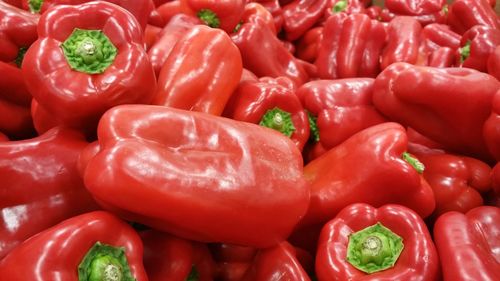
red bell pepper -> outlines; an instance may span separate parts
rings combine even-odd
[[[476,25],[481,25],[488,26],[494,29],[500,29],[500,19],[495,12],[495,11],[489,4],[488,0],[455,0],[449,7],[447,22],[455,32],[462,34],[471,28]]]
[[[371,126],[388,121],[374,108],[372,101],[373,87],[374,78],[347,78],[346,79],[326,80],[318,80],[309,82],[301,86],[297,91],[297,95],[306,110],[316,118],[317,134],[314,138],[321,143],[323,148],[328,150],[338,145],[356,133]]]
[[[283,15],[283,11],[280,4],[279,0],[249,0],[252,1],[257,2],[266,8],[272,15],[274,20],[275,28],[277,32],[281,31],[283,24],[284,20]]]
[[[211,250],[217,263],[217,269],[216,280],[225,281],[241,281],[246,272],[251,265],[257,252],[257,249],[252,247],[248,247],[226,244],[212,244]]]
[[[371,19],[366,14],[356,14],[348,15],[344,13],[340,13],[329,17],[325,24],[323,31],[323,36],[315,63],[318,69],[319,78],[328,79],[355,77],[374,77],[380,72],[379,58],[386,41],[386,31],[382,23]]]
[[[302,60],[313,63],[316,60],[323,35],[323,26],[318,26],[320,27],[315,27],[307,31],[299,40],[297,44],[296,57]]]
[[[353,14],[366,13],[366,10],[363,2],[359,0],[328,0],[328,2],[327,6],[325,10],[324,17],[326,19],[331,16],[342,12],[348,14]],[[373,18],[371,19],[375,19],[377,18]]]
[[[458,49],[460,45],[461,36],[453,31],[451,29],[448,25],[435,23],[424,26],[420,34],[421,38],[420,39],[423,44],[425,44],[428,49],[434,50],[440,47],[448,47],[452,49]]]
[[[245,5],[245,8],[239,25],[235,28],[235,32],[237,32],[243,23],[252,22],[258,21],[257,18],[265,22],[268,28],[275,34],[277,34],[276,25],[275,27],[274,19],[272,15],[265,7],[258,3],[250,2]]]
[[[496,78],[500,81],[500,46],[497,46],[493,52],[490,55],[487,61],[487,69],[488,73]]]
[[[246,1],[244,0],[228,0],[224,1],[210,0],[180,0],[181,6],[185,7],[185,9],[189,11],[188,14],[196,16],[207,25],[213,28],[218,28],[222,29],[228,33],[232,33],[240,21],[243,13]]]
[[[455,61],[455,52],[453,49],[446,47],[439,47],[439,48],[431,52],[428,57],[426,65],[428,66],[435,67],[445,68],[446,67],[451,67],[454,65]]]
[[[242,71],[242,61],[237,48],[226,33],[221,30],[212,28],[202,25],[198,25],[193,27],[178,40],[162,67],[158,81],[158,89],[152,104],[168,106],[181,109],[197,111],[218,115],[222,113],[229,98],[238,85]]]
[[[490,113],[493,97],[500,86],[500,82],[490,75],[472,69],[462,68],[438,68],[412,65],[404,63],[397,63],[390,66],[377,77],[374,85],[373,102],[376,108],[391,120],[413,128],[420,133],[442,144],[446,149],[458,153],[489,161],[492,157],[487,148],[483,134],[483,126]]]
[[[143,247],[140,238],[133,228],[109,212],[96,211],[71,218],[32,237],[17,247],[0,262],[0,276],[5,277],[12,281],[33,280],[63,280],[68,281],[99,280],[148,281],[147,277],[142,264]]]
[[[439,258],[430,234],[423,220],[413,211],[403,206],[397,205],[385,205],[377,209],[367,204],[354,204],[345,208],[333,219],[324,226],[320,235],[316,260],[316,272],[319,281],[336,280],[340,281],[355,280],[386,280],[401,281],[412,280],[433,281],[439,279]]]
[[[297,257],[297,252],[295,248],[287,242],[283,242],[273,247],[260,250],[257,254],[252,264],[241,281],[265,281],[269,280],[284,281],[309,281],[311,280],[301,265]]]
[[[259,77],[267,76],[277,78],[275,77],[285,76],[289,78],[298,86],[306,82],[309,78],[304,68],[290,52],[286,48],[262,19],[257,18],[254,22],[243,23],[238,32],[231,35],[233,42],[237,45],[242,57],[244,67],[251,71]]]
[[[411,208],[424,218],[431,214],[435,207],[434,195],[431,188],[421,175],[423,167],[417,160],[406,153],[408,141],[405,130],[402,126],[396,123],[383,123],[366,129],[359,132],[311,162],[304,167],[304,175],[311,188],[311,196],[310,205],[306,215],[302,221],[302,225],[320,224],[332,219],[342,208],[354,203],[364,203],[371,204],[376,207],[390,203],[400,204]]]
[[[188,280],[207,281],[212,281],[215,273],[215,264],[206,245],[199,243],[192,242],[164,233],[152,230],[147,230],[140,233],[144,246],[144,266],[148,275],[149,281],[161,281],[165,280],[172,281],[184,281]]]
[[[149,24],[148,24],[144,32],[144,39],[145,49],[149,51],[158,39],[158,35],[159,35],[162,29],[159,27]]]
[[[171,19],[158,35],[158,38],[154,45],[150,48],[148,52],[148,56],[152,64],[155,71],[157,78],[159,75],[162,67],[165,63],[168,57],[175,45],[190,29],[196,25],[201,23],[199,19],[188,15],[182,14],[177,14],[171,18]]]
[[[0,154],[2,158],[0,165],[0,177],[2,181],[0,205],[0,211],[3,215],[0,221],[0,235],[2,241],[0,245],[0,259],[16,246],[31,236],[68,218],[97,208],[97,206],[85,188],[76,168],[77,159],[79,154],[87,144],[82,135],[65,129],[54,129],[36,138],[20,141],[0,142]]]
[[[381,56],[381,68],[384,69],[396,62],[404,62],[412,64],[417,64],[419,57],[420,35],[422,28],[421,24],[414,18],[407,16],[398,16],[391,20],[388,27],[388,35],[387,44],[384,49]]]
[[[500,208],[489,206],[482,206],[469,211],[465,214],[454,212],[449,212],[440,216],[434,226],[434,239],[441,261],[444,281],[461,281],[470,280],[493,281],[498,280],[500,272],[500,265],[499,261],[500,257],[498,251],[500,247]]]
[[[37,38],[37,27],[39,16],[30,13],[14,6],[12,6],[4,2],[0,1],[0,61],[7,62],[14,62],[17,60],[19,65],[26,50]]]
[[[86,186],[102,205],[132,220],[191,240],[229,243],[259,247],[267,247],[284,240],[305,212],[309,201],[309,191],[302,174],[302,158],[294,143],[278,132],[249,123],[236,121],[203,113],[186,111],[161,106],[125,105],[110,109],[101,119],[98,131],[100,152],[88,162],[84,177]],[[254,235],[257,228],[260,235]]]
[[[487,61],[490,55],[494,52],[496,47],[500,45],[500,28],[493,28],[486,26],[476,25],[463,34],[460,44],[461,48],[457,52],[459,63],[462,67],[472,68],[483,72],[487,72]]]
[[[483,129],[484,139],[490,153],[498,161],[500,161],[500,88],[496,93],[493,98],[490,114],[487,120],[485,121]]]
[[[165,27],[172,17],[176,15],[181,13],[186,14],[190,14],[190,9],[182,5],[179,0],[174,0],[176,1],[171,1],[163,4],[159,6],[154,10],[150,13],[149,23],[162,28]]]
[[[143,46],[143,36],[137,21],[126,11],[112,3],[96,1],[74,6],[58,5],[42,15],[38,26],[39,38],[28,50],[25,56],[22,68],[28,89],[42,108],[52,115],[56,123],[67,126],[93,132],[101,115],[109,108],[119,104],[132,103],[149,103],[153,98],[156,82],[154,72]]]
[[[286,40],[293,41],[300,37],[309,29],[315,25],[323,15],[324,11],[328,4],[328,0],[295,0],[282,7],[283,13],[283,28],[285,32]]]
[[[279,77],[275,79],[271,78],[262,78],[258,81],[245,81],[241,83],[231,97],[224,111],[224,116],[237,120],[253,123],[276,130],[289,137],[301,151],[309,138],[309,123],[308,116],[295,92],[295,89],[292,81],[285,77]]]
[[[443,9],[446,3],[446,0],[385,0],[384,5],[389,11],[398,15],[421,15],[430,14],[434,13],[439,12]]]

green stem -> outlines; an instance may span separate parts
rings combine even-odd
[[[310,140],[311,138],[314,142],[318,142],[320,139],[319,129],[317,126],[317,117],[313,116],[308,110],[307,112],[310,129]]]
[[[424,164],[407,152],[404,152],[402,155],[402,159],[406,161],[408,163],[420,174],[422,174],[425,169],[425,168]]]
[[[270,128],[276,130],[289,137],[292,135],[295,130],[291,117],[291,114],[276,107],[267,111],[262,118],[259,125]]]
[[[131,273],[125,254],[124,248],[120,247],[115,247],[97,242],[87,253],[78,267],[78,281],[135,281]]]
[[[18,54],[14,62],[20,68],[26,52],[28,48],[26,47],[21,47],[19,50]]]
[[[463,47],[459,48],[460,54],[460,62],[462,63],[470,56],[470,52],[471,42],[470,40],[466,42],[466,43]]]
[[[32,13],[40,13],[41,8],[43,3],[43,0],[28,0],[28,4],[29,8]]]
[[[404,247],[402,240],[402,238],[380,223],[374,225],[354,233],[349,236],[349,239],[346,260],[356,268],[368,274],[384,270],[393,267],[400,255]]]
[[[208,9],[202,9],[197,13],[197,17],[201,19],[205,24],[213,28],[218,28],[220,25],[220,21],[216,14],[212,11]]]
[[[189,275],[186,279],[186,281],[198,281],[199,279],[199,274],[194,265],[193,264],[192,269]]]
[[[347,6],[348,5],[347,0],[340,0],[332,7],[332,11],[335,13],[337,13],[342,12],[346,10]]]

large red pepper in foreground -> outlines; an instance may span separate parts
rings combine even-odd
[[[1,280],[22,281],[30,280],[37,281],[70,281],[97,280],[148,281],[147,277],[142,264],[143,248],[140,238],[133,228],[109,212],[96,211],[71,218],[34,236],[19,246],[0,262],[0,276]]]
[[[153,69],[143,48],[143,39],[141,30],[136,20],[126,11],[112,3],[96,1],[74,6],[56,6],[42,15],[38,27],[39,39],[27,50],[22,67],[28,89],[40,106],[49,113],[57,124],[90,131],[94,131],[100,117],[106,110],[115,105],[129,103],[149,103],[153,97],[156,83]]]
[[[392,120],[411,127],[427,137],[444,145],[448,150],[486,160],[491,160],[493,155],[488,149],[483,134],[483,125],[490,114],[494,95],[500,87],[500,82],[490,75],[469,68],[438,68],[418,66],[402,63],[396,63],[387,68],[376,78],[374,86],[373,101],[377,109]]]
[[[332,220],[323,227],[320,235],[316,260],[316,272],[319,281],[376,280],[406,281],[411,280],[431,281],[438,280],[439,272],[439,258],[427,227],[421,218],[411,210],[403,206],[397,205],[385,205],[377,209],[367,204],[354,204],[345,208]]]
[[[492,281],[498,280],[500,273],[500,254],[498,250],[500,247],[500,208],[489,206],[483,206],[471,210],[465,214],[454,212],[449,212],[439,217],[434,226],[434,239],[441,261],[444,281],[467,281],[471,280]]]
[[[102,117],[98,130],[100,150],[88,163],[84,177],[86,186],[102,205],[131,220],[192,240],[230,243],[260,247],[271,246],[285,239],[306,211],[309,199],[309,191],[302,174],[302,158],[294,143],[280,133],[254,124],[236,121],[203,113],[180,110],[161,106],[129,105],[114,107]]]
[[[82,135],[72,131],[55,128],[40,136],[32,139],[20,141],[0,142],[0,176],[2,183],[0,189],[0,211],[3,215],[0,220],[0,259],[18,244],[33,235],[66,219],[78,214],[95,209],[97,206],[85,188],[76,168],[77,158],[87,144]]]

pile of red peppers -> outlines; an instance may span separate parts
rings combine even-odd
[[[363,281],[500,281],[500,3],[495,0],[143,0],[0,0],[0,280],[19,281]]]

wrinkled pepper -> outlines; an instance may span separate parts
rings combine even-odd
[[[488,118],[484,123],[483,132],[486,145],[489,151],[497,161],[500,161],[500,88],[494,96],[492,101],[491,112]]]
[[[215,273],[215,264],[206,245],[189,241],[164,233],[153,230],[147,230],[140,233],[141,238],[144,246],[144,266],[148,275],[149,281],[184,281],[188,280],[207,281],[212,281]]]
[[[382,72],[376,79],[374,85],[373,102],[376,108],[389,119],[411,127],[420,133],[441,144],[450,151],[488,161],[492,160],[492,154],[488,151],[483,134],[483,125],[490,114],[493,98],[496,92],[500,87],[500,82],[490,75],[469,68],[438,68],[412,65],[404,63],[395,63]]]
[[[500,45],[500,28],[493,28],[486,26],[476,25],[464,33],[461,39],[460,48],[457,53],[459,64],[463,67],[472,68],[483,72],[487,72],[487,62],[490,55],[494,52],[496,47]]]
[[[3,215],[0,220],[0,259],[16,246],[33,235],[75,215],[96,209],[97,205],[85,188],[76,168],[78,156],[87,144],[83,136],[79,133],[65,129],[55,128],[36,138],[19,141],[0,142],[0,154],[3,158],[0,162],[0,177],[2,181],[0,205],[0,211]]]
[[[220,242],[259,247],[268,247],[284,240],[305,213],[309,200],[309,190],[302,175],[302,157],[294,143],[280,133],[257,125],[197,112],[193,112],[160,106],[134,105],[122,105],[109,110],[101,119],[98,130],[100,151],[88,163],[84,176],[85,185],[101,205],[129,219],[187,239],[208,242]]]
[[[143,246],[139,236],[132,227],[111,213],[100,211],[95,211],[70,218],[30,238],[10,252],[0,263],[0,277],[13,281],[38,280],[58,280],[73,281],[96,280],[141,281],[147,281],[148,278],[142,264]]]
[[[381,55],[380,62],[382,70],[386,68],[390,65],[396,62],[404,62],[412,64],[417,64],[419,58],[420,36],[422,28],[421,24],[414,18],[407,16],[397,16],[389,22],[387,43]]]
[[[277,33],[276,27],[274,21],[274,19],[272,15],[265,7],[258,3],[254,2],[250,2],[245,5],[245,8],[243,13],[242,18],[239,24],[235,30],[236,33],[243,23],[252,22],[258,21],[257,18],[265,22],[267,27],[275,34]]]
[[[229,98],[238,85],[242,71],[242,61],[237,48],[226,33],[221,30],[212,28],[202,25],[196,25],[180,38],[173,48],[162,67],[158,80],[158,89],[153,104],[220,115],[223,111]]]
[[[319,141],[324,149],[328,150],[338,145],[356,133],[371,126],[382,123],[387,121],[375,108],[372,102],[373,86],[374,78],[344,78],[346,79],[324,80],[318,80],[309,82],[301,86],[297,91],[297,95],[304,107],[315,119],[317,131],[312,130],[315,141]]]
[[[325,281],[336,280],[340,281],[355,280],[382,280],[405,281],[410,280],[433,281],[439,279],[439,258],[430,234],[423,220],[415,212],[401,205],[385,205],[377,209],[367,204],[354,204],[345,208],[333,219],[326,224],[321,231],[316,258],[316,272],[319,281]]]
[[[500,245],[500,208],[489,206],[482,206],[471,210],[464,214],[457,212],[448,212],[439,217],[434,226],[434,240],[441,260],[443,276],[443,281],[461,281],[470,280],[493,281],[497,280],[500,275],[500,256],[498,252]]]
[[[402,126],[396,123],[382,123],[363,130],[355,134],[345,141],[309,163],[304,168],[304,176],[311,189],[311,195],[310,204],[306,215],[300,224],[308,225],[325,223],[331,219],[346,206],[355,203],[366,203],[378,207],[382,205],[391,203],[404,205],[412,209],[424,218],[430,215],[435,207],[435,199],[431,188],[421,175],[424,168],[420,162],[406,152],[408,142],[405,130]]]
[[[294,41],[303,35],[308,30],[316,24],[323,15],[325,9],[328,3],[328,0],[295,0],[282,7],[283,15],[283,28],[285,32],[286,39],[290,41]]]
[[[488,0],[455,0],[449,7],[447,19],[447,23],[456,33],[462,34],[471,28],[476,25],[481,25],[488,26],[494,29],[500,29],[500,19],[493,8],[489,4]]]
[[[291,80],[285,77],[271,78],[265,77],[257,81],[247,81],[241,82],[236,90],[232,95],[224,111],[224,116],[237,120],[253,123],[276,130],[289,137],[301,151],[309,138],[309,123],[308,116],[295,92],[294,84]]]
[[[180,0],[181,6],[188,11],[188,14],[199,18],[205,24],[213,28],[220,28],[228,33],[232,33],[240,21],[243,13],[246,1],[244,0],[227,0],[223,1],[211,0]]]
[[[420,34],[420,39],[421,43],[425,45],[427,49],[431,50],[435,50],[441,47],[448,47],[455,50],[459,48],[460,44],[461,36],[453,31],[451,29],[448,25],[444,24],[435,23],[424,26]]]
[[[500,46],[497,46],[493,52],[490,55],[487,61],[487,71],[488,73],[496,78],[500,81]]]
[[[39,38],[27,51],[22,66],[23,73],[28,89],[40,106],[53,116],[54,121],[58,124],[93,132],[101,115],[108,109],[118,104],[135,103],[149,103],[153,98],[156,82],[154,72],[143,46],[142,32],[137,22],[130,13],[112,3],[96,1],[74,6],[55,6],[41,16],[38,28]]]
[[[380,55],[385,44],[386,36],[386,31],[382,23],[378,21],[370,19],[370,17],[364,14],[356,14],[348,15],[344,13],[340,13],[329,17],[325,24],[323,31],[323,39],[320,44],[317,58],[315,64],[318,69],[318,74],[321,79],[330,79],[356,77],[375,77],[380,71]]]

